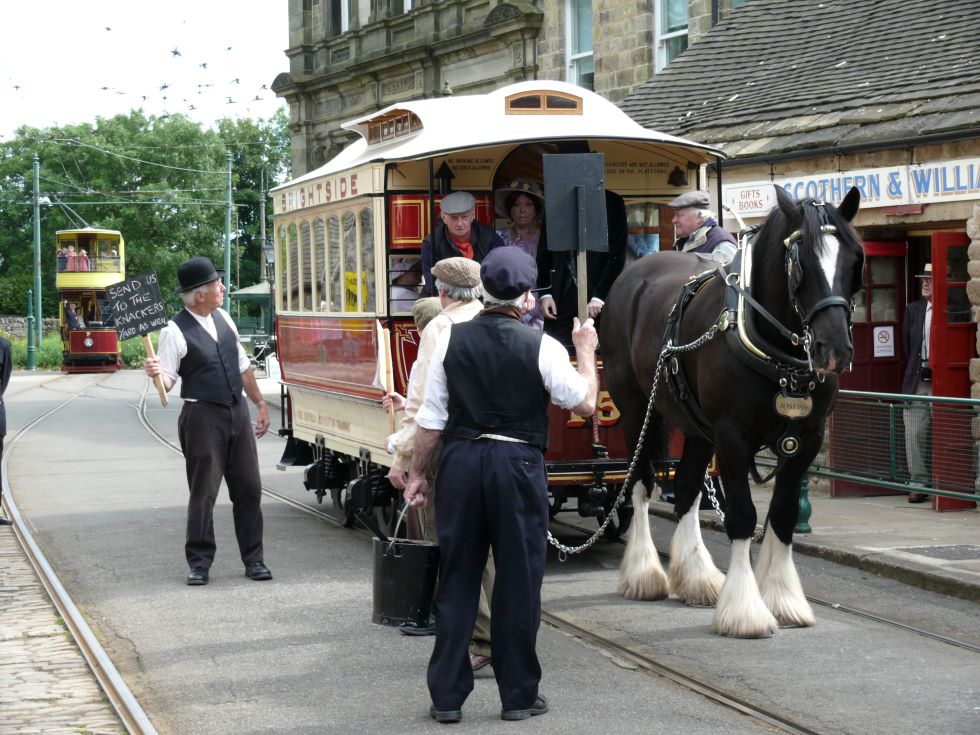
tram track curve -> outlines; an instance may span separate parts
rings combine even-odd
[[[129,735],[156,735],[157,731],[127,685],[44,554],[33,535],[26,520],[19,511],[8,483],[7,463],[18,442],[34,428],[75,400],[85,396],[86,392],[108,378],[100,376],[93,384],[71,395],[41,413],[15,432],[8,435],[2,459],[3,494],[9,517],[13,523],[13,530],[19,544],[101,690]],[[36,388],[51,390],[46,381],[37,386],[23,389],[17,393]],[[54,376],[54,381],[65,376]]]

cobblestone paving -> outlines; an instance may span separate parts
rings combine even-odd
[[[0,735],[106,735],[124,734],[125,730],[101,692],[78,649],[58,621],[56,611],[9,527],[0,527]]]

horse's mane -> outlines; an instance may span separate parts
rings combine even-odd
[[[837,228],[838,239],[842,247],[853,250],[859,249],[860,240],[850,223],[841,216],[837,208],[832,206],[817,206],[816,200],[809,199],[796,203],[802,215],[801,229],[803,236],[798,242],[801,256],[806,258],[805,251],[810,248],[813,256],[819,258],[825,248],[821,230],[822,224],[831,224]],[[759,231],[753,256],[763,272],[770,272],[771,268],[782,269],[784,265],[784,251],[783,240],[793,231],[786,216],[780,208],[776,207],[765,221]],[[826,222],[821,215],[821,211],[825,214]]]

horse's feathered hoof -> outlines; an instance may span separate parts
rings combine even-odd
[[[669,595],[669,586],[668,579],[662,568],[652,567],[630,575],[621,574],[618,590],[626,599],[653,601],[666,599]]]
[[[778,623],[768,610],[763,607],[752,615],[743,614],[739,616],[728,615],[721,613],[720,609],[716,607],[716,613],[711,628],[712,633],[728,637],[752,639],[768,638],[773,636],[779,628]]]
[[[815,617],[808,603],[804,601],[805,605],[805,609],[800,609],[788,610],[784,609],[771,611],[778,622],[780,627],[785,628],[794,628],[811,627],[816,624]]]

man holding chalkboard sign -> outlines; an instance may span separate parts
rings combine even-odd
[[[183,406],[179,420],[179,437],[185,460],[190,493],[185,550],[189,570],[187,585],[206,585],[216,549],[213,527],[213,510],[222,478],[226,481],[233,506],[235,529],[246,576],[259,582],[273,577],[263,562],[261,488],[255,438],[263,436],[269,428],[269,414],[248,358],[239,342],[236,327],[227,312],[220,308],[225,292],[222,275],[208,258],[196,257],[180,265],[177,274],[185,309],[174,316],[160,333],[157,355],[146,359],[144,370],[149,377],[161,376],[168,392],[180,376]],[[242,390],[258,408],[254,437]]]

